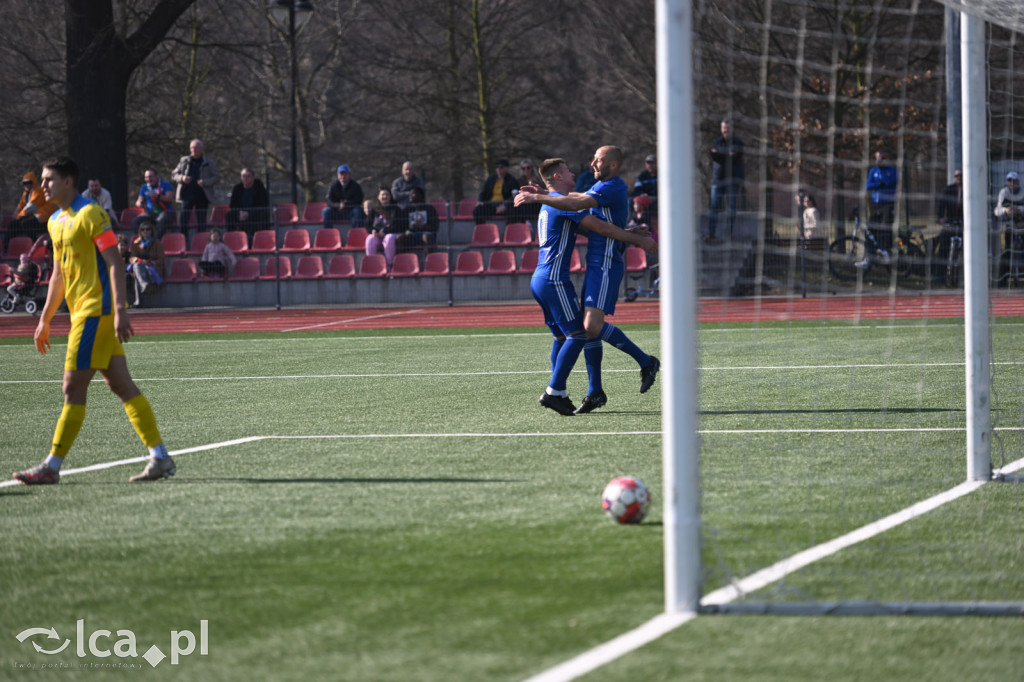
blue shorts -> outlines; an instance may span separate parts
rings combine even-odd
[[[623,262],[614,262],[608,267],[588,261],[583,288],[583,306],[596,308],[602,310],[608,315],[613,315],[619,291],[624,274],[625,266]]]
[[[563,335],[568,336],[580,332],[583,328],[582,312],[575,288],[571,281],[555,281],[535,276],[531,281],[531,292],[538,303],[541,307],[545,317],[545,323],[553,332],[556,328],[561,330]]]

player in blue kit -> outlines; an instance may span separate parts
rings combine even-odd
[[[584,210],[564,211],[545,204],[538,217],[538,237],[540,244],[538,263],[531,280],[531,292],[544,312],[546,322],[554,337],[551,353],[552,375],[550,384],[540,399],[540,404],[566,416],[579,413],[568,397],[566,386],[567,378],[587,341],[579,299],[569,274],[571,258],[575,243],[577,226],[582,226],[593,234],[598,233],[611,240],[619,240],[637,245],[653,253],[657,251],[657,245],[650,237],[640,233],[629,232],[597,218]],[[540,173],[553,197],[563,197],[574,188],[575,177],[562,158],[547,159],[540,167]]]
[[[592,229],[588,237],[587,264],[583,294],[584,323],[587,339],[584,350],[590,385],[587,395],[576,414],[589,412],[606,404],[608,400],[601,382],[601,367],[603,356],[602,339],[636,359],[641,371],[640,393],[646,393],[655,381],[661,363],[657,358],[644,352],[618,328],[605,322],[605,314],[613,315],[625,269],[620,242]],[[597,181],[586,193],[572,192],[566,195],[545,194],[540,188],[522,187],[515,200],[515,205],[536,201],[563,211],[589,210],[592,215],[621,228],[627,224],[629,213],[628,187],[618,174],[622,159],[621,150],[614,146],[603,146],[596,151],[590,166]]]

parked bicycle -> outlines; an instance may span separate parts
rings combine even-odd
[[[877,239],[869,227],[860,221],[859,210],[855,208],[853,214],[854,228],[852,233],[834,240],[829,246],[828,255],[829,270],[836,279],[847,281],[853,281],[868,274],[876,266],[884,267],[889,275],[895,266],[898,277],[904,277],[911,273],[913,266],[923,267],[925,260],[925,252],[909,238],[916,232],[908,228],[900,228],[898,235],[891,252],[881,248]]]
[[[955,234],[950,237],[949,253],[945,265],[944,282],[946,286],[953,288],[958,288],[962,285],[963,265],[963,239],[961,234]]]

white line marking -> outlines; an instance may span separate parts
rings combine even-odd
[[[989,481],[969,481],[853,531],[794,555],[742,579],[732,585],[711,592],[701,599],[702,605],[718,605],[727,603],[766,586],[814,562],[825,558],[843,549],[873,537],[977,490]],[[638,627],[567,661],[530,678],[525,682],[569,682],[627,654],[655,640],[695,618],[696,614],[695,613],[661,614]],[[994,474],[1004,474],[1024,467],[1024,458],[994,472]]]
[[[421,312],[424,309],[412,309],[408,310],[402,310],[370,316],[360,317],[354,317],[326,322],[319,324],[280,330],[280,333],[287,332],[302,331],[327,327],[346,324],[352,322],[358,322],[395,316]]]

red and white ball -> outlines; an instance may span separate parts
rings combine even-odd
[[[607,516],[621,524],[637,524],[645,518],[650,506],[651,496],[646,486],[637,478],[627,476],[614,479],[606,487],[602,496],[602,506]]]

